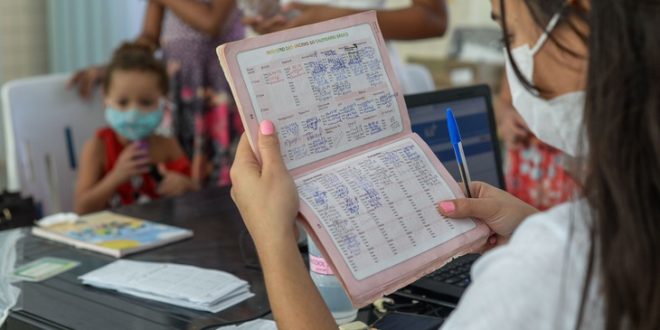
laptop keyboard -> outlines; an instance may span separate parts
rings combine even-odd
[[[470,270],[473,264],[481,255],[475,254],[468,254],[456,258],[441,268],[412,284],[406,288],[410,293],[421,295],[438,300],[449,301],[458,301],[465,290],[471,283]]]
[[[465,289],[471,282],[470,271],[472,265],[480,255],[474,254],[470,254],[459,257],[453,260],[449,263],[435,272],[431,273],[428,277],[436,281],[443,282],[450,285],[454,285]]]

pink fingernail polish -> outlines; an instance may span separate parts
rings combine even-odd
[[[446,201],[440,203],[440,207],[445,213],[449,214],[455,211],[455,206],[453,202]]]
[[[261,122],[260,126],[260,130],[262,134],[268,136],[273,134],[275,130],[274,126],[272,122],[268,120],[265,120]]]

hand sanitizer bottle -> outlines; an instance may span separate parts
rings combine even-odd
[[[330,310],[338,325],[346,324],[356,319],[358,310],[353,307],[347,295],[337,277],[333,274],[332,270],[316,246],[313,240],[308,236],[308,241],[310,269],[310,274],[313,281],[316,285],[323,299]]]

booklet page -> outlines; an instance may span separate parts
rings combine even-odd
[[[388,77],[373,29],[368,23],[351,27],[276,44],[239,53],[237,59],[258,121],[269,119],[276,125],[281,143],[282,152],[287,168],[292,169],[311,163],[398,133],[404,129],[398,104],[390,80],[395,77]]]
[[[454,194],[419,146],[412,138],[406,138],[314,172],[299,178],[296,182],[301,199],[313,210],[331,237],[355,278],[361,280],[420,254],[476,227],[472,220],[451,220],[440,215],[436,210],[436,205],[439,201],[455,198]]]

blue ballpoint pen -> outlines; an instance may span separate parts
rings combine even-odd
[[[468,199],[473,197],[472,196],[469,186],[471,180],[467,165],[462,143],[460,132],[454,116],[452,111],[449,107],[446,111],[447,122],[451,144],[452,144],[456,157],[461,177],[464,184]]]

